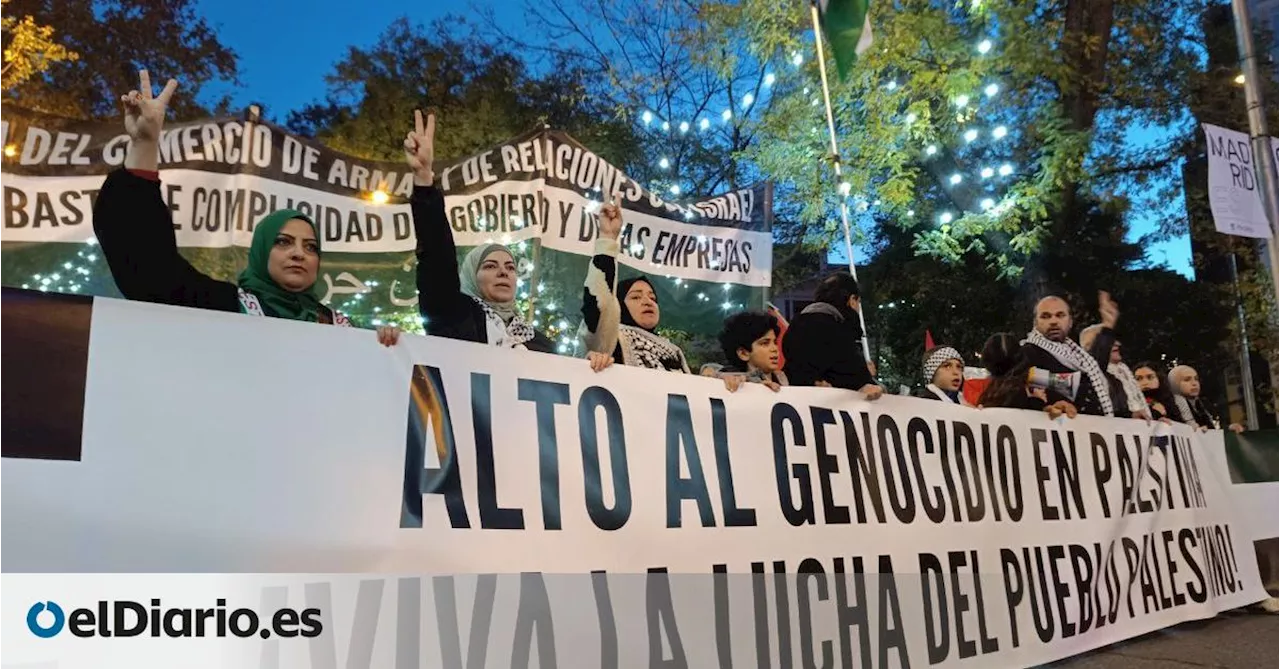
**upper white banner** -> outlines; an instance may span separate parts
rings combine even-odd
[[[624,246],[619,261],[647,273],[678,278],[768,287],[772,268],[772,188],[765,182],[716,196],[667,201],[560,131],[531,132],[482,153],[435,166],[458,246],[537,238],[548,248],[586,256],[592,253],[598,207],[614,197],[625,211]],[[340,154],[274,126],[231,119],[212,119],[167,127],[161,139],[162,192],[173,211],[179,247],[248,247],[256,221],[277,208],[295,208],[311,216],[321,228],[326,251],[342,253],[410,253],[415,243],[407,198],[412,194],[412,177],[403,164],[361,160]],[[122,165],[129,141],[116,125],[33,115],[20,126],[2,122],[0,133],[20,149],[5,165],[3,241],[13,242],[83,242],[92,238],[92,205],[106,173]]]
[[[1270,238],[1271,230],[1258,186],[1250,138],[1248,134],[1202,123],[1207,141],[1209,184],[1209,198],[1216,229],[1222,233],[1251,238]],[[1268,148],[1280,158],[1280,146],[1273,136],[1269,141]]]

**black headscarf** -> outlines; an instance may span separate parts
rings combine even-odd
[[[637,283],[642,282],[649,285],[652,290],[654,286],[652,281],[644,275],[623,280],[618,283],[617,295],[621,306],[620,322],[625,325],[642,329],[653,333],[652,329],[642,327],[634,320],[626,303],[626,297],[632,287]],[[655,290],[655,302],[657,301]]]

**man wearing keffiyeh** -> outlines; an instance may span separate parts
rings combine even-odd
[[[1062,299],[1053,295],[1043,298],[1036,305],[1034,316],[1034,327],[1023,342],[1023,353],[1032,366],[1054,373],[1080,372],[1083,376],[1074,401],[1081,413],[1114,417],[1115,413],[1105,370],[1109,360],[1111,345],[1114,340],[1114,328],[1119,316],[1118,307],[1107,292],[1099,291],[1099,312],[1101,327],[1090,350],[1086,350],[1069,337],[1073,322],[1068,304]]]

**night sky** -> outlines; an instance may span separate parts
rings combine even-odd
[[[324,78],[351,45],[370,46],[391,22],[402,15],[424,24],[448,14],[474,15],[474,6],[494,6],[512,27],[521,25],[521,0],[463,0],[414,2],[382,0],[343,1],[335,0],[200,0],[199,10],[218,32],[220,40],[240,55],[241,87],[229,91],[239,106],[256,100],[266,105],[272,118],[281,123],[290,111],[322,97],[325,92]],[[1189,238],[1184,236],[1148,248],[1148,261],[1192,276]],[[1182,201],[1170,202],[1167,210],[1131,217],[1131,237],[1135,238],[1153,229],[1161,217],[1183,216]],[[1136,145],[1158,142],[1164,133],[1158,128],[1133,128],[1129,135]]]

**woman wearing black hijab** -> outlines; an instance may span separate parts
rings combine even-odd
[[[588,355],[595,370],[610,360],[625,365],[685,373],[690,373],[684,353],[678,346],[655,332],[660,320],[660,310],[651,280],[645,275],[617,282],[618,237],[622,224],[620,207],[611,203],[601,208],[595,251],[585,280],[582,309]]]

